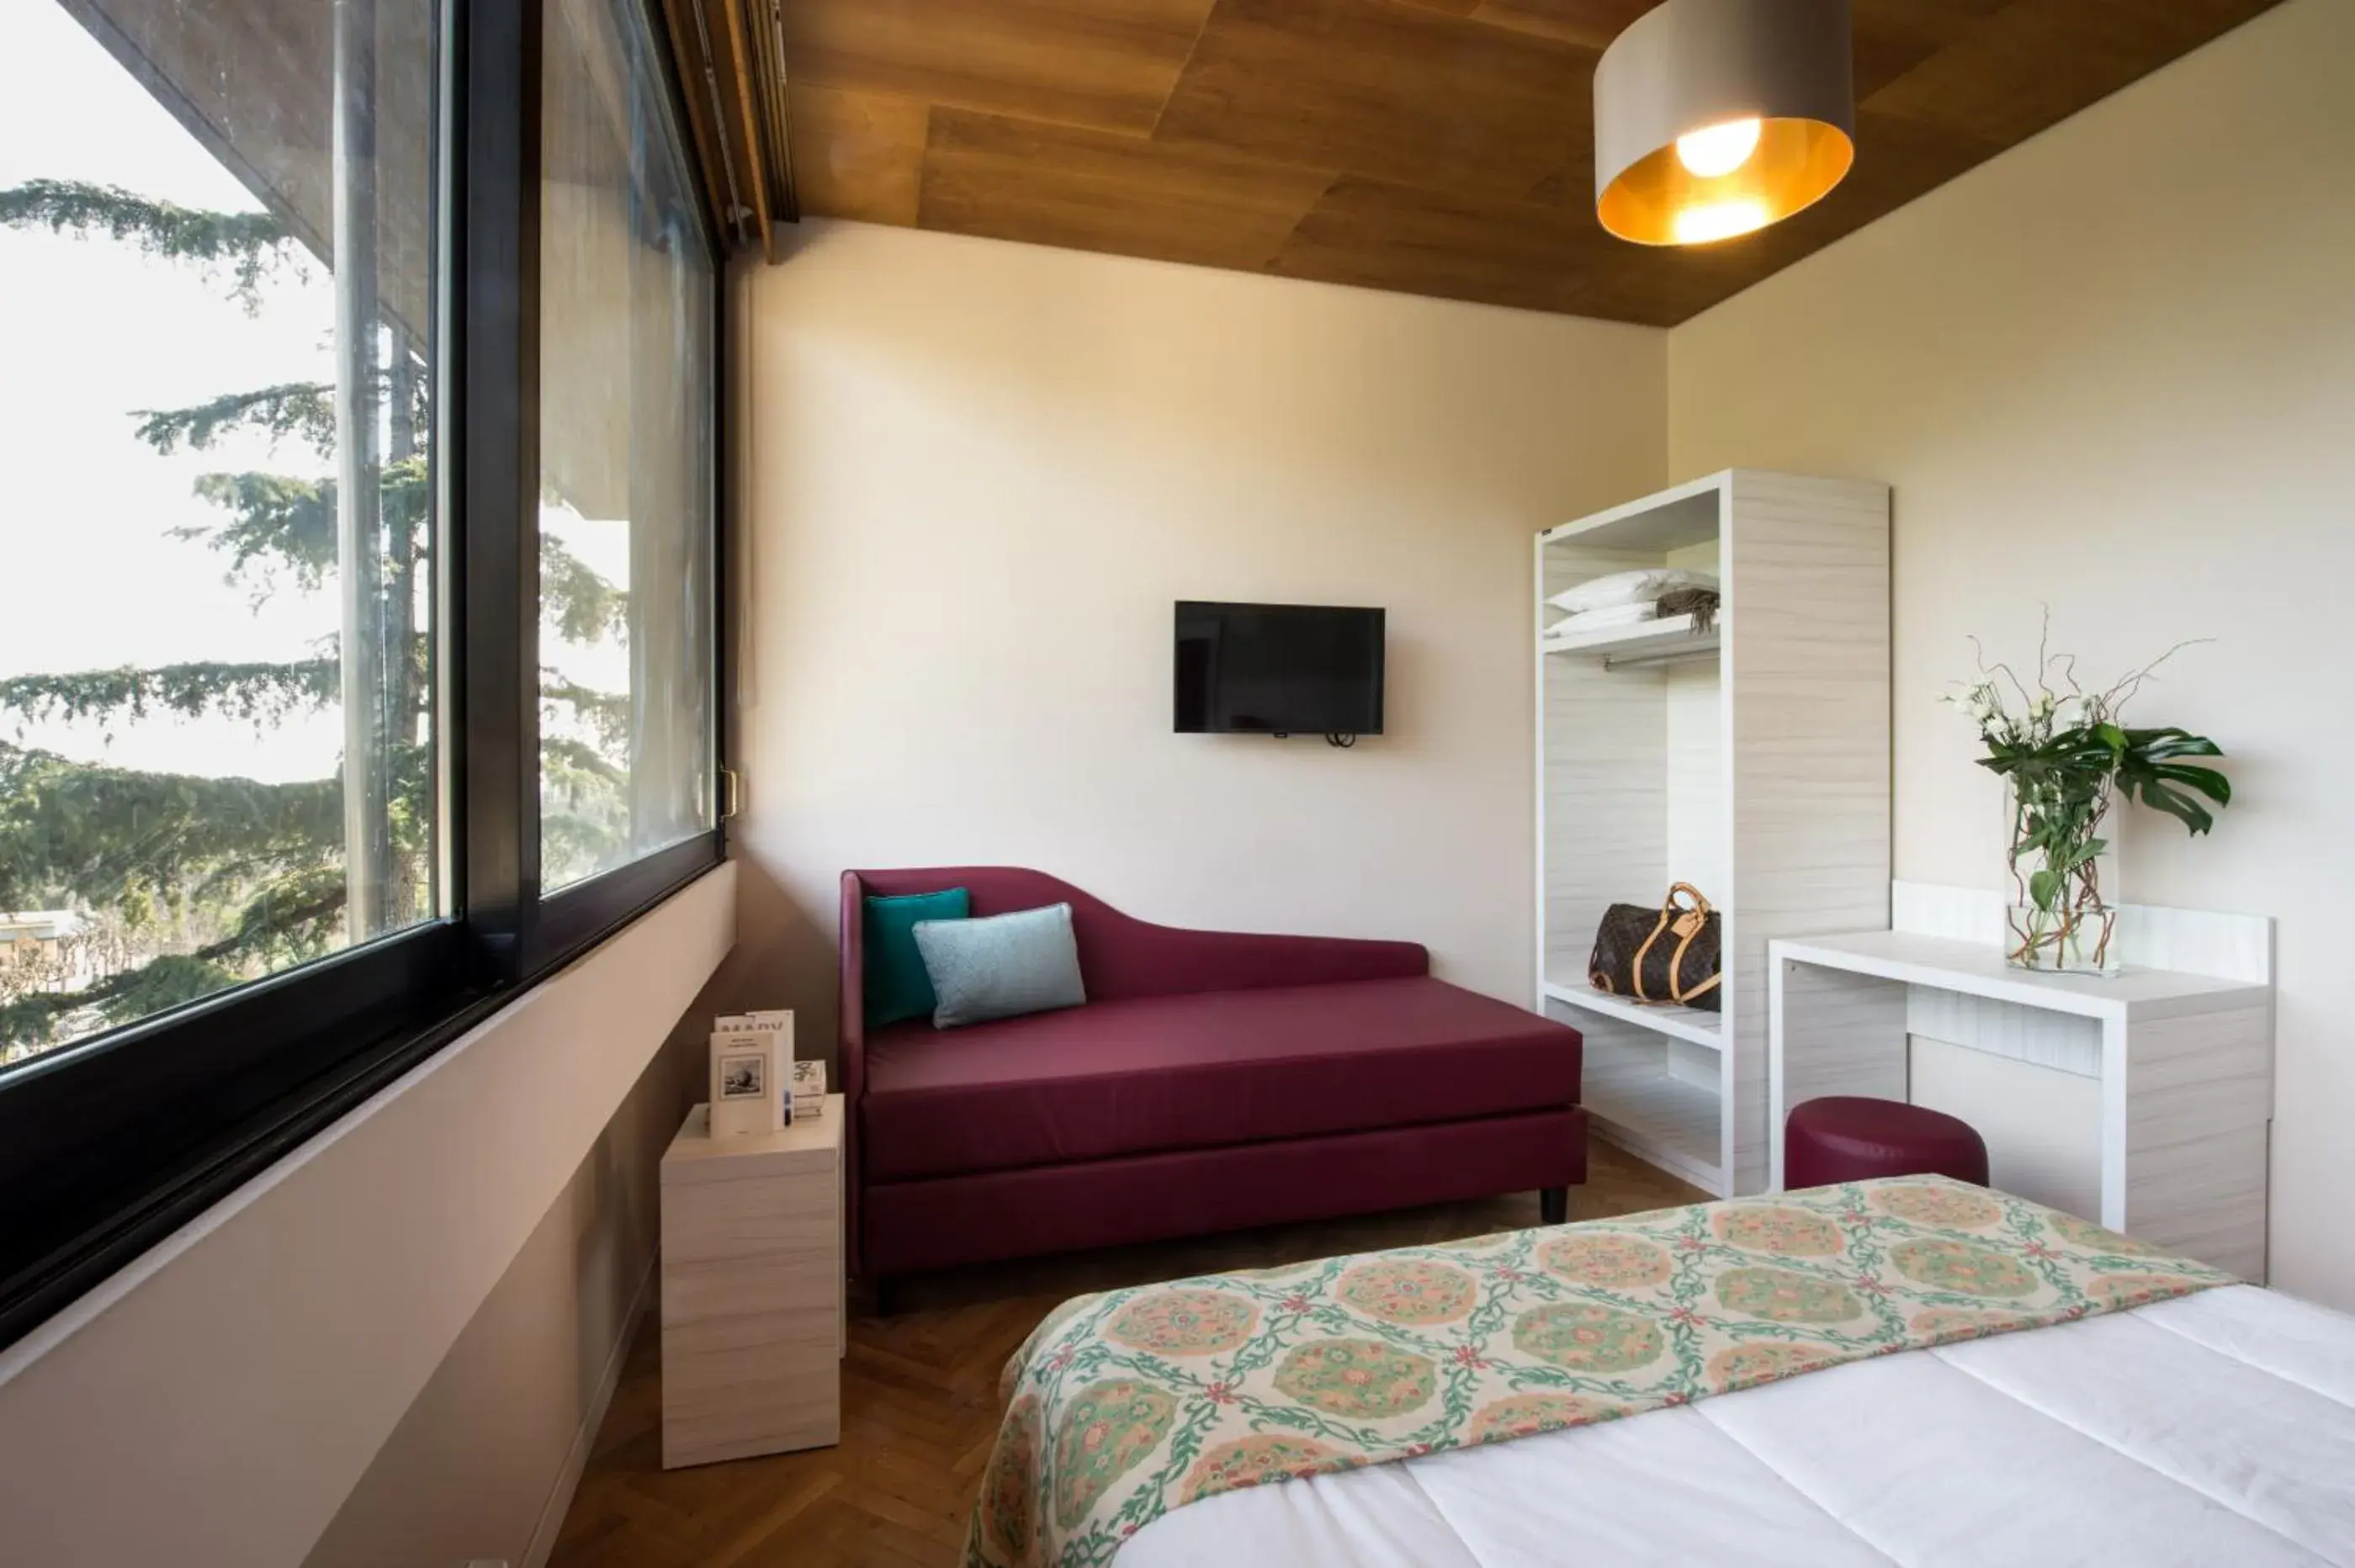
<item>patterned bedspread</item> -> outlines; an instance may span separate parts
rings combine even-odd
[[[1049,1315],[1006,1369],[1007,1410],[967,1540],[967,1568],[1106,1564],[1131,1534],[1167,1510],[1219,1492],[1623,1417],[1869,1357],[2116,1311],[2232,1282],[2231,1276],[2039,1205],[1932,1176],[1831,1187],[1131,1288],[1075,1299]]]

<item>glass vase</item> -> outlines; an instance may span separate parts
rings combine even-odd
[[[2033,971],[2115,975],[2119,969],[2118,944],[2117,855],[2105,794],[2094,812],[2092,835],[2103,844],[2096,855],[2065,872],[2050,903],[2035,902],[2030,896],[2043,868],[2042,852],[2023,847],[2030,821],[2007,779],[2004,798],[2009,902],[2006,910],[2004,939],[2006,961],[2012,967]]]
[[[2114,975],[2119,970],[2116,941],[2117,909],[2105,902],[2094,902],[2049,910],[2031,905],[2011,905],[2007,910],[2005,944],[2008,965],[2024,970]]]

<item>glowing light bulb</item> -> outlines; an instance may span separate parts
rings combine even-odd
[[[1672,222],[1674,240],[1678,244],[1706,243],[1733,237],[1765,227],[1772,218],[1765,203],[1756,198],[1742,198],[1689,207],[1675,213]]]
[[[1763,123],[1755,117],[1721,123],[1681,135],[1675,141],[1678,159],[1689,173],[1702,178],[1716,178],[1733,173],[1748,161],[1759,143]]]

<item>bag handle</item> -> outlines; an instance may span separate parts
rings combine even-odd
[[[1686,987],[1681,977],[1687,951],[1703,928],[1706,918],[1713,912],[1710,901],[1690,883],[1679,882],[1673,885],[1662,912],[1664,923],[1675,917],[1690,917],[1692,925],[1679,938],[1669,963],[1670,1000],[1683,1006],[1721,984],[1722,971],[1710,975],[1700,985]],[[1689,894],[1695,904],[1691,910],[1683,909],[1676,903],[1678,893]]]
[[[1671,1000],[1679,1005],[1689,1005],[1693,999],[1706,994],[1719,986],[1722,978],[1721,971],[1710,974],[1700,985],[1687,987],[1682,985],[1680,976],[1686,950],[1692,939],[1688,936],[1676,949],[1671,960]]]
[[[1678,921],[1693,917],[1695,933],[1699,930],[1700,921],[1710,912],[1710,901],[1690,882],[1673,883],[1660,910],[1656,925],[1637,949],[1632,968],[1635,996],[1640,1000],[1656,1000],[1648,996],[1644,983],[1644,960],[1651,946]],[[1693,933],[1681,933],[1670,962],[1669,976],[1670,1000],[1682,1003],[1687,995],[1698,995],[1706,990],[1706,986],[1686,992],[1680,985],[1678,971]],[[1688,910],[1678,903],[1678,894],[1689,895],[1695,906]]]

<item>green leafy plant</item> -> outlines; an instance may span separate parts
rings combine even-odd
[[[1944,697],[1975,722],[1987,753],[1977,761],[2010,786],[2009,864],[2016,886],[2008,957],[2020,967],[2109,969],[2116,914],[2102,888],[2103,825],[2121,796],[2174,817],[2194,836],[2211,832],[2215,819],[2206,801],[2220,808],[2231,803],[2231,782],[2221,771],[2190,759],[2222,758],[2217,743],[2177,727],[2131,728],[2121,722],[2124,709],[2157,668],[2187,644],[2181,644],[2100,692],[2088,692],[2076,681],[2074,656],[2049,652],[2049,618],[2030,686],[2008,665],[1979,660],[1977,677]]]

